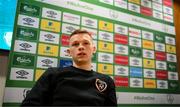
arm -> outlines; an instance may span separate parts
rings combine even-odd
[[[32,89],[31,90],[29,94],[28,93],[26,97],[23,101],[21,105],[22,106],[34,106],[51,105],[51,101],[52,97],[51,99],[52,95],[50,94],[51,92],[51,83],[53,70],[54,69],[50,68],[46,71],[45,72],[36,83]]]
[[[115,87],[114,80],[113,82],[112,78],[108,77],[108,84],[109,86],[107,96],[105,103],[105,106],[117,106],[116,92]]]

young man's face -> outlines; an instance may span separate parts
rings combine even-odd
[[[95,54],[96,49],[94,45],[93,44],[92,38],[90,37],[91,36],[85,33],[79,33],[81,34],[76,34],[71,37],[70,39],[69,46],[70,46],[68,50],[66,51],[68,52],[70,56],[72,56],[74,62],[77,64],[77,63],[82,64],[89,63],[90,65],[91,61],[91,59],[94,52]]]

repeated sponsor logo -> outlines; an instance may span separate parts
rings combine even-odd
[[[33,16],[39,16],[40,14],[40,7],[36,6],[23,3],[21,3],[20,8],[20,13],[27,14]]]
[[[114,59],[115,64],[124,65],[128,65],[129,63],[128,56],[115,55],[115,61]]]
[[[152,32],[150,32],[142,30],[142,37],[143,39],[152,40],[153,41],[154,40],[154,36]]]
[[[115,53],[117,54],[128,55],[128,46],[123,45],[115,44]]]
[[[109,42],[113,42],[113,33],[106,32],[102,31],[99,31],[99,40],[108,41]]]
[[[12,87],[7,87],[5,88],[4,97],[4,101],[2,102],[7,103],[21,103],[26,96],[30,91],[30,88],[26,88]]]
[[[168,79],[171,80],[178,80],[178,72],[168,72]]]
[[[59,44],[59,34],[48,32],[44,31],[40,31],[40,34],[39,41],[49,43],[55,44]]]
[[[42,17],[45,18],[51,19],[59,21],[61,20],[61,11],[56,10],[48,8],[43,8],[42,11]]]
[[[18,26],[17,31],[16,37],[20,38],[24,40],[27,40],[32,41],[30,40],[35,41],[37,40],[37,34],[38,36],[37,30],[26,28],[19,27]]]
[[[122,8],[127,9],[127,1],[125,0],[115,0],[114,3],[115,6]]]
[[[152,0],[152,1],[157,3],[162,4],[162,0]]]
[[[99,21],[99,29],[102,30],[106,31],[113,32],[114,27],[113,29],[113,23],[107,22],[100,20]]]
[[[163,8],[163,12],[166,14],[173,15],[173,11],[172,8],[168,7],[164,5]]]
[[[166,36],[165,39],[166,44],[175,45],[175,38],[173,37]]]
[[[161,79],[165,80],[168,79],[168,72],[164,70],[156,70],[156,77],[157,79]]]
[[[41,29],[50,31],[55,32],[60,32],[61,27],[60,22],[49,20],[45,19],[41,19]]]
[[[163,17],[165,21],[173,23],[174,21],[173,16],[166,14],[165,13]]]
[[[167,6],[172,7],[172,0],[163,0],[163,4]]]
[[[93,40],[93,43],[95,46],[97,50],[97,41],[95,40]]]
[[[173,72],[177,71],[177,63],[175,63],[167,62],[167,65],[168,71],[175,71]]]
[[[61,36],[61,45],[64,46],[69,46],[69,42],[70,36],[63,34]]]
[[[114,79],[116,88],[117,87],[128,87],[129,83],[129,78],[125,77],[123,77],[115,76]]]
[[[123,35],[119,34],[115,34],[114,37],[115,44],[116,43],[126,45],[128,44],[128,36]]]
[[[143,88],[143,80],[140,78],[130,78],[130,87],[139,88]]]
[[[141,14],[143,14],[147,16],[152,16],[152,9],[147,7],[143,7],[143,5],[140,9]]]
[[[156,88],[156,81],[154,80],[148,79],[144,79],[144,88]]]
[[[158,60],[165,61],[166,59],[166,53],[164,52],[160,52],[156,51],[155,54],[156,60]]]
[[[143,59],[143,66],[146,68],[155,68],[155,61],[150,59]]]
[[[165,44],[161,43],[159,43],[155,42],[155,49],[156,51],[160,51],[165,52]]]
[[[130,28],[129,26],[129,36],[141,38],[141,30],[133,28]]]
[[[128,27],[126,26],[115,24],[115,33],[121,34],[124,35],[128,35]]]
[[[110,63],[114,63],[112,62],[114,61],[113,54],[111,54],[99,52],[98,55],[98,62]]]
[[[113,5],[113,1],[111,0],[99,0],[99,2],[105,3],[109,5]]]
[[[161,43],[165,43],[165,39],[164,36],[158,35],[160,34],[155,34],[155,41]]]
[[[176,55],[167,53],[167,61],[172,62],[177,62],[177,60]]]
[[[141,48],[139,48],[129,47],[129,53],[131,56],[140,57],[142,56],[142,52]]]
[[[173,81],[168,81],[169,85],[169,89],[177,90],[179,87],[179,82],[177,81],[171,80]]]
[[[61,47],[60,50],[60,57],[67,58],[71,58],[71,57],[68,53],[67,51],[68,47]]]
[[[151,8],[152,7],[151,2],[152,1],[146,0],[141,0],[141,5],[145,7]]]
[[[154,2],[152,2],[152,8],[155,10],[162,12],[162,8],[163,8],[161,4]]]
[[[45,71],[45,70],[40,69],[36,69],[35,76],[35,81],[37,81],[42,75]]]
[[[62,23],[62,33],[69,34],[70,34],[77,29],[79,29],[81,27],[74,25],[63,23]]]
[[[128,0],[128,2],[134,3],[140,5],[140,0]]]
[[[154,42],[152,41],[146,40],[142,40],[143,44],[143,48],[148,49],[152,49],[153,51],[154,47]]]
[[[12,67],[11,69],[10,76],[10,80],[22,80],[25,81],[23,80],[28,81],[33,81],[34,70],[32,69],[18,68]]]
[[[92,18],[86,17],[82,17],[82,21],[81,19],[82,23],[81,21],[82,26],[90,27],[93,28],[97,29],[97,20]]]
[[[135,12],[140,13],[140,6],[132,3],[128,3],[128,9],[131,11]]]
[[[156,69],[165,70],[167,70],[167,62],[161,61],[157,61],[156,59]]]
[[[129,74],[129,67],[127,66],[123,66],[115,65],[115,75],[126,76],[130,75]]]
[[[85,30],[86,30],[91,34],[92,38],[97,40],[98,34],[97,35],[97,31],[98,30],[89,28],[83,27],[81,28]]]
[[[178,106],[179,102],[179,95],[175,94],[167,93],[161,93],[145,92],[147,93],[141,92],[132,92],[126,91],[128,92],[116,92],[117,96],[117,100],[118,104],[127,104],[134,105],[132,104],[139,105],[164,105],[162,104],[167,105],[172,105],[177,104]],[[147,89],[150,90],[155,90],[153,89]],[[161,92],[161,90],[158,91]],[[163,89],[162,91],[164,91]]]
[[[109,64],[98,64],[98,72],[105,74],[107,74],[112,75],[113,73],[113,65]]]
[[[166,45],[166,52],[176,54],[176,47],[171,45]]]
[[[50,67],[57,67],[58,59],[57,58],[53,58],[47,57],[38,56],[37,59],[37,68],[41,68],[46,69]]]
[[[108,15],[113,19],[118,19],[119,16],[118,11],[110,9],[111,10],[108,10],[109,15],[108,13]]]
[[[63,12],[63,22],[65,22],[79,25],[80,23],[80,16],[78,15],[73,14],[69,13]]]
[[[144,69],[144,78],[155,78],[156,77],[155,72],[155,70],[151,69]]]
[[[38,28],[39,26],[39,18],[32,17],[24,15],[19,14],[18,19],[18,23],[16,24],[23,26],[29,27]]]
[[[12,65],[14,66],[25,67],[29,68],[30,67],[34,67],[35,61],[35,56],[33,55],[21,54],[15,53],[13,54],[13,58]]]
[[[142,67],[142,58],[132,57],[130,57],[130,66]]]
[[[67,67],[72,65],[72,60],[68,60],[62,59],[60,61],[60,67]]]
[[[161,12],[154,10],[153,11],[153,17],[159,19],[163,20],[163,16],[162,12]]]
[[[160,89],[168,89],[168,82],[165,80],[157,80],[157,88]]]
[[[58,54],[58,51],[59,47],[55,45],[51,45],[47,44],[39,43],[38,48],[38,54],[41,55],[52,56],[56,56],[57,58]]]
[[[141,43],[142,45],[141,40],[141,39],[130,37],[129,38],[129,42],[130,46],[140,47],[141,49]]]
[[[17,40],[15,42],[15,47],[14,51],[21,52],[23,52],[21,51],[28,53],[26,52],[36,53],[33,51],[36,51],[31,48],[33,47],[37,48],[35,47],[36,45],[37,44],[30,42],[23,41]],[[19,50],[18,48],[19,46]],[[17,47],[17,48],[16,49],[16,47]]]
[[[146,58],[154,59],[154,51],[150,50],[143,49],[143,57]]]
[[[142,77],[142,68],[132,67],[130,67],[130,77]]]
[[[109,43],[101,41],[99,41],[98,44],[98,50],[104,52],[108,52],[113,53],[113,43]]]

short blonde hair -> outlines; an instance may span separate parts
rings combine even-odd
[[[88,34],[92,39],[92,34],[86,30],[80,29],[78,29],[73,32],[72,33],[70,36],[71,38],[73,35],[80,34],[84,34],[82,33]]]

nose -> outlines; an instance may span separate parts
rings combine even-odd
[[[78,50],[80,51],[84,50],[84,46],[81,44],[80,43]]]

